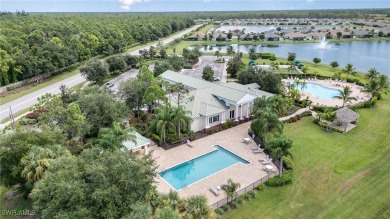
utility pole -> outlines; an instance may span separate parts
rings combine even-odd
[[[15,123],[13,113],[10,105],[9,107],[10,111],[9,114],[11,125],[14,130],[15,128]]]

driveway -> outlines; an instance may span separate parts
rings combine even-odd
[[[226,74],[226,70],[225,63],[218,63],[217,61],[217,57],[213,56],[201,56],[200,59],[201,60],[199,65],[194,68],[196,69],[191,69],[183,70],[183,74],[187,75],[192,77],[201,79],[202,78],[203,68],[207,66],[210,66],[214,71],[214,77],[218,77],[220,80],[220,82],[222,82],[226,83],[226,76],[223,76]],[[225,60],[229,58],[230,57],[225,57],[224,56]]]

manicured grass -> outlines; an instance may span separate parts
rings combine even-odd
[[[263,192],[259,193],[256,199],[226,214],[224,218],[353,218],[390,218],[390,180],[390,134],[390,108],[390,96],[386,95],[383,100],[379,101],[376,108],[359,110],[359,126],[345,134],[334,134],[328,133],[312,122],[313,118],[307,117],[298,122],[284,126],[285,134],[294,140],[293,148],[294,158],[294,184],[279,188],[273,188],[267,187]]]
[[[14,215],[3,215],[3,210],[15,210],[17,214],[22,212],[21,211],[29,210],[30,211],[32,210],[30,201],[26,201],[19,195],[16,197],[6,197],[5,194],[9,191],[11,191],[7,188],[2,186],[0,186],[0,213],[0,218],[3,219],[13,219],[20,218]]]

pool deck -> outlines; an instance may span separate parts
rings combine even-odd
[[[353,100],[349,103],[346,103],[347,107],[349,105],[353,105],[357,104],[361,102],[365,102],[371,98],[370,94],[362,91],[364,88],[361,86],[355,84],[343,82],[337,81],[339,82],[327,80],[320,80],[316,79],[318,80],[305,80],[305,82],[310,83],[314,83],[322,85],[329,88],[332,88],[340,90],[345,86],[349,86],[350,87],[352,92],[351,96],[356,98],[358,100]],[[307,92],[301,92],[301,99],[306,99],[307,96],[313,103],[312,105],[328,106],[337,107],[341,107],[342,105],[342,100],[340,99],[320,99]],[[285,79],[281,80],[285,83],[289,82],[289,80]],[[303,81],[302,78],[301,81]]]
[[[154,146],[149,149],[153,150],[152,155],[158,166],[158,172],[172,167],[212,151],[215,150],[214,145],[219,145],[241,157],[251,162],[248,164],[238,163],[231,166],[205,178],[178,191],[179,195],[184,198],[197,195],[205,195],[210,205],[226,197],[221,189],[219,196],[215,196],[212,192],[209,191],[210,187],[216,187],[226,183],[229,178],[241,184],[240,188],[244,188],[270,174],[263,170],[264,166],[258,159],[267,157],[264,153],[254,154],[250,148],[257,146],[253,141],[247,144],[243,143],[243,139],[248,136],[247,132],[251,122],[248,122],[234,127],[191,142],[194,147],[190,147],[184,144],[169,150]],[[174,190],[168,183],[158,176],[156,179],[158,192],[163,193],[169,193],[170,190]],[[272,164],[271,164],[276,171],[278,169]]]

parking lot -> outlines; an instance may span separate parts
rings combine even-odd
[[[201,56],[200,59],[201,59],[201,63],[199,65],[195,65],[194,68],[196,69],[187,69],[183,70],[183,74],[196,78],[200,78],[201,80],[202,76],[203,68],[207,66],[208,64],[214,71],[214,77],[219,79],[220,81],[225,82],[226,82],[226,74],[225,63],[219,63],[216,61],[218,57],[212,56]],[[230,57],[224,57],[226,61]]]

